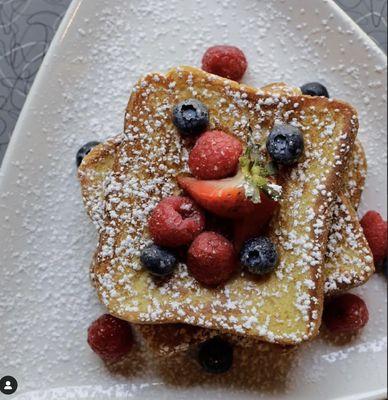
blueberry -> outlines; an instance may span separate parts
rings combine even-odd
[[[273,160],[279,164],[288,165],[292,164],[297,161],[302,154],[304,149],[304,141],[302,133],[298,128],[288,124],[278,124],[272,129],[267,139],[266,146],[268,152]]]
[[[77,167],[79,167],[83,159],[92,149],[94,147],[100,144],[100,142],[96,141],[92,141],[83,145],[78,151],[76,155],[76,163]]]
[[[278,261],[278,255],[276,249],[274,245],[267,237],[262,236],[247,240],[244,244],[240,252],[240,261],[242,265],[248,269],[251,273],[259,275],[263,275],[273,271]]]
[[[171,274],[176,266],[177,262],[175,255],[168,250],[153,244],[148,246],[143,249],[140,256],[140,260],[144,267],[153,275],[160,277],[164,277]]]
[[[205,131],[208,125],[209,121],[209,113],[207,107],[201,102],[195,99],[188,99],[183,101],[178,104],[173,108],[172,119],[173,122],[182,135],[187,136],[196,135],[201,133]]]
[[[304,95],[317,96],[323,96],[328,98],[330,97],[326,87],[318,82],[312,82],[304,84],[300,89]]]
[[[224,340],[217,336],[203,343],[199,346],[198,357],[199,362],[202,367],[206,372],[213,373],[224,373],[228,371],[231,367],[233,362],[233,346]]]

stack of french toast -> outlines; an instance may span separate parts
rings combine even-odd
[[[151,73],[140,79],[133,89],[125,113],[123,132],[94,147],[83,159],[78,171],[86,211],[98,230],[99,239],[90,270],[90,276],[99,298],[112,316],[129,322],[156,355],[168,356],[217,337],[243,348],[253,346],[271,351],[297,345],[313,339],[319,332],[326,297],[365,283],[374,272],[373,256],[356,215],[367,171],[365,153],[357,137],[358,125],[357,112],[347,103],[322,96],[303,95],[299,88],[280,83],[273,83],[258,89],[191,67],[176,67],[164,74]],[[226,176],[220,178],[216,156],[209,160],[205,156],[223,140],[222,134],[230,136],[232,145],[225,144],[225,153],[237,160]],[[210,136],[201,156],[199,138],[205,142],[205,135]]]

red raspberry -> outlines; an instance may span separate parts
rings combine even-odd
[[[329,330],[334,333],[352,333],[362,328],[367,324],[369,317],[368,309],[364,301],[359,297],[350,293],[346,293],[330,300],[325,304],[323,318],[326,325]]]
[[[363,217],[360,222],[361,225],[374,257],[374,262],[376,265],[382,262],[386,256],[387,252],[387,222],[383,220],[383,219],[379,213],[375,211],[368,211]]]
[[[238,48],[234,46],[222,45],[218,45],[209,48],[205,53],[202,59],[202,69],[208,72],[219,76],[237,81],[241,80],[247,68],[247,60],[243,52]]]
[[[117,361],[128,353],[132,347],[134,341],[130,324],[126,322],[108,314],[104,314],[92,323],[89,327],[87,340],[89,345],[93,351],[106,361],[112,362]]]
[[[237,266],[236,257],[232,243],[219,234],[212,232],[203,232],[195,239],[189,249],[187,262],[189,270],[196,279],[203,284],[211,286],[216,286],[227,281],[235,271]]]
[[[205,218],[202,212],[190,198],[179,196],[174,196],[163,199],[152,212],[149,219],[149,232],[155,243],[161,246],[172,247],[178,247],[184,245],[190,244],[199,233],[204,229],[205,223]]]
[[[197,141],[190,154],[188,163],[191,171],[194,176],[199,179],[221,179],[232,175],[236,172],[240,156],[243,151],[243,147],[240,141],[232,136],[221,131],[207,131]]]

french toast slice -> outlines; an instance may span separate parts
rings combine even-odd
[[[345,202],[338,200],[333,207],[334,212],[341,209],[341,213],[350,215],[352,220],[337,219],[332,216],[332,223],[330,227],[329,242],[330,251],[326,253],[324,270],[325,278],[325,293],[329,295],[341,289],[348,289],[363,283],[373,274],[373,263],[367,263],[362,259],[370,256],[367,243],[359,224],[357,216],[354,210],[359,204],[366,177],[367,167],[365,154],[360,142],[356,139],[344,177],[344,186],[341,198],[345,197]],[[101,227],[104,200],[103,191],[103,182],[113,166],[115,153],[123,138],[122,134],[109,139],[92,150],[85,158],[79,169],[79,176],[84,203],[88,214],[97,227]],[[179,352],[188,350],[190,346],[202,342],[220,333],[216,331],[193,326],[176,324],[148,325],[143,324],[136,327],[148,346],[154,353],[164,356],[170,356]],[[265,351],[269,348],[267,344],[251,339],[235,338],[229,335],[228,340],[238,340],[241,347],[259,346]],[[350,245],[347,241],[337,241],[338,226],[342,227],[339,232],[342,237],[351,237]],[[336,243],[341,249],[331,249]],[[355,247],[353,238],[357,238],[357,246]],[[343,210],[342,204],[347,205],[347,209]],[[368,253],[363,256],[365,249]],[[341,246],[345,246],[344,250]]]
[[[268,96],[259,91],[190,67],[181,67],[170,71],[167,75],[149,74],[136,85],[128,105],[125,130],[126,138],[117,155],[107,187],[105,221],[101,231],[94,272],[99,296],[111,314],[135,323],[163,323],[182,322],[232,333],[251,335],[267,341],[285,344],[293,344],[315,337],[319,328],[323,302],[323,277],[321,268],[326,248],[329,209],[342,182],[342,173],[357,132],[358,124],[355,110],[345,103],[321,98]],[[168,281],[156,282],[140,267],[138,258],[141,248],[149,242],[147,231],[147,215],[160,199],[177,192],[176,175],[185,171],[190,144],[182,140],[171,123],[171,107],[187,97],[196,97],[209,107],[211,117],[210,127],[231,132],[246,142],[250,136],[257,143],[263,142],[269,130],[276,121],[292,122],[303,130],[306,146],[304,159],[293,168],[284,170],[279,176],[284,192],[279,212],[270,225],[270,237],[278,245],[280,262],[277,271],[265,279],[253,278],[242,271],[222,288],[211,289],[200,286],[187,272],[185,265],[181,264],[177,271]]]

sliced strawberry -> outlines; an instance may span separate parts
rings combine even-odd
[[[178,183],[197,203],[205,209],[216,215],[227,218],[240,218],[247,215],[255,213],[264,213],[271,214],[277,203],[268,198],[263,192],[261,196],[261,202],[256,204],[246,197],[243,185],[244,181],[243,173],[239,172],[236,176],[219,180],[200,180],[190,177],[178,177]]]
[[[258,205],[260,209],[251,214],[234,221],[233,232],[234,237],[233,240],[235,249],[238,253],[245,241],[263,234],[266,232],[269,223],[274,213],[278,207],[278,203],[268,198],[266,195],[262,194],[261,198],[263,202]]]

